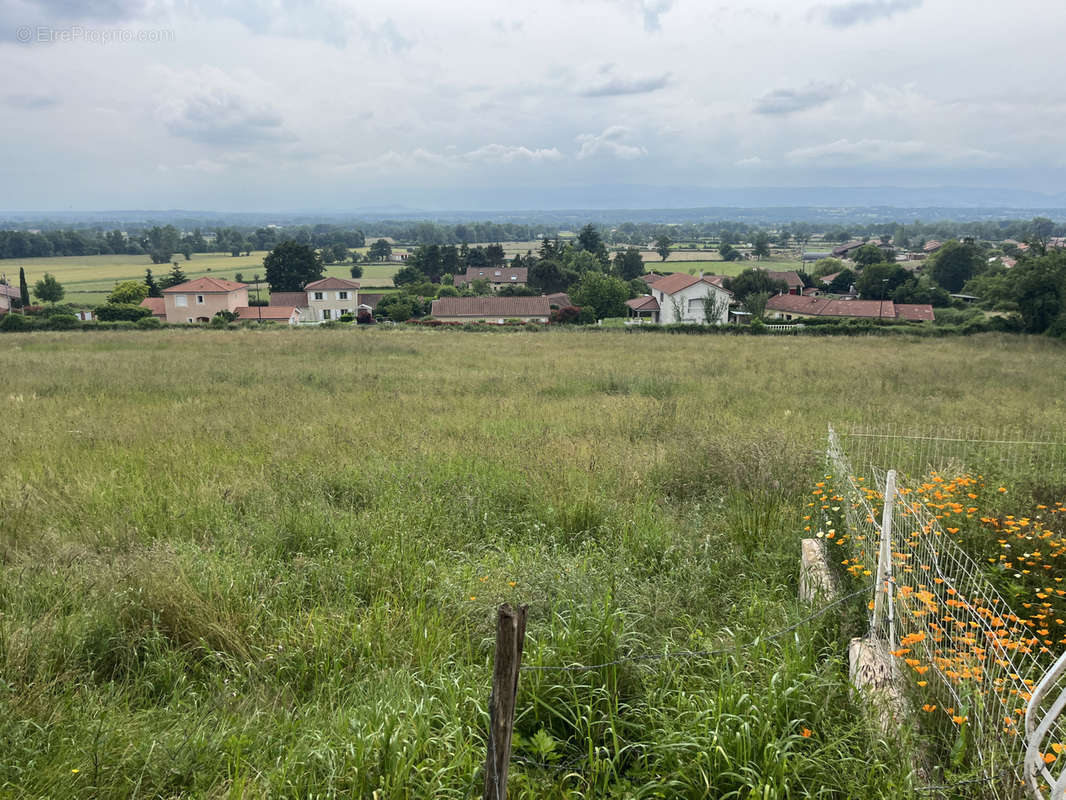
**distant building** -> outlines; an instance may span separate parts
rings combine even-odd
[[[828,298],[823,296],[802,296],[781,294],[770,298],[766,305],[766,312],[774,318],[789,321],[811,317],[824,317],[880,319],[901,319],[913,321],[933,321],[935,316],[932,306],[927,304],[897,304],[890,300],[844,300]]]
[[[833,249],[832,256],[838,258],[849,258],[852,252],[865,245],[867,241],[855,240],[839,246]]]
[[[163,290],[166,321],[170,323],[207,323],[220,311],[236,312],[239,307],[248,306],[247,284],[210,277],[204,277],[173,286]]]
[[[534,297],[511,297],[481,296],[479,297],[445,297],[432,301],[431,316],[442,321],[472,322],[479,321],[501,324],[508,320],[548,323],[551,311],[548,299],[544,296]]]
[[[650,295],[658,304],[658,321],[664,324],[677,323],[704,324],[726,324],[729,319],[729,307],[734,295],[720,284],[720,276],[696,276],[685,273],[673,273],[662,278],[650,286]],[[708,319],[705,312],[708,300],[716,301],[716,314],[713,319]]]
[[[465,274],[455,275],[453,280],[456,287],[464,287],[476,280],[487,280],[495,290],[504,285],[526,286],[528,274],[528,268],[521,268],[501,267],[497,268],[481,267],[468,267]]]

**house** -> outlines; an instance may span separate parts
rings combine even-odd
[[[16,287],[10,286],[6,284],[0,284],[0,315],[9,313],[17,301],[21,299],[20,290]]]
[[[359,283],[354,280],[332,277],[322,279],[304,285],[306,317],[303,321],[318,322],[334,320],[345,314],[354,316],[357,312]]]
[[[838,258],[849,258],[852,252],[863,246],[867,243],[865,240],[855,240],[839,246],[833,249],[832,256]]]
[[[290,325],[297,325],[301,318],[300,308],[293,306],[270,305],[268,306],[246,306],[237,308],[238,319],[265,322],[284,322]]]
[[[248,306],[248,288],[246,284],[210,277],[202,277],[163,290],[166,321],[170,323],[200,323],[209,322],[220,310],[235,312],[238,308]]]
[[[520,286],[526,286],[528,274],[528,268],[521,268],[501,267],[497,268],[485,267],[468,267],[465,275],[454,275],[454,284],[457,288],[465,286],[476,280],[487,280],[492,287],[496,289],[505,284]]]
[[[890,300],[846,300],[834,299],[822,296],[782,295],[770,297],[766,304],[766,313],[773,318],[787,321],[812,317],[821,317],[883,319],[903,319],[913,321],[933,321],[935,317],[932,306],[927,304],[896,304]]]
[[[147,297],[141,301],[140,306],[147,308],[151,311],[152,316],[166,322],[166,303],[164,298]]]
[[[409,251],[393,252],[388,257],[388,261],[396,263],[402,263],[406,262],[411,254]]]
[[[787,286],[787,293],[795,295],[802,294],[804,287],[803,281],[795,271],[782,271],[766,270],[767,274],[772,280],[779,281],[783,281]]]
[[[734,295],[713,279],[719,276],[696,276],[685,273],[673,273],[662,278],[650,286],[652,296],[659,305],[659,322],[663,323],[726,324],[729,319],[729,307]],[[706,319],[705,306],[710,300],[714,307],[714,315],[712,319]]]
[[[310,310],[308,305],[306,292],[270,292],[268,300],[269,306],[278,307],[295,307],[301,310],[301,316],[306,319],[310,319]]]
[[[931,240],[924,245],[922,249],[925,254],[931,254],[936,252],[942,248],[942,243],[935,240]]]
[[[561,308],[573,306],[571,299],[567,293],[563,292],[558,292],[545,295],[548,300],[550,307],[556,307]]]
[[[547,297],[511,297],[479,296],[477,297],[444,297],[433,301],[431,311],[432,317],[445,321],[471,322],[480,321],[502,324],[508,320],[548,323],[551,311]]]
[[[823,259],[833,257],[833,252],[804,252],[802,256],[802,262],[815,262]]]
[[[643,296],[626,301],[629,317],[658,324],[660,308],[658,301],[652,295],[643,295]]]

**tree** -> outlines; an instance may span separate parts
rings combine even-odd
[[[175,261],[171,271],[159,283],[161,289],[166,289],[186,282],[189,279]]]
[[[723,261],[730,262],[741,260],[743,256],[740,252],[735,249],[731,243],[722,243],[718,249],[718,251]]]
[[[39,299],[45,302],[56,303],[62,299],[65,293],[64,288],[51,273],[45,273],[44,277],[35,284],[34,293]]]
[[[861,267],[866,267],[871,265],[885,262],[886,258],[881,248],[875,244],[870,243],[862,246],[853,251],[850,255],[850,259],[856,264]]]
[[[402,322],[413,318],[416,312],[414,299],[406,295],[397,294],[384,296],[376,308],[377,314],[382,315],[395,322]]]
[[[131,281],[118,282],[107,297],[107,303],[112,304],[125,304],[136,305],[141,303],[148,295],[148,287],[145,282],[135,281]]]
[[[748,305],[747,296],[758,293],[765,293],[769,296],[789,291],[788,286],[783,280],[776,280],[771,278],[767,271],[760,269],[746,269],[737,276],[725,280],[725,287],[733,293],[735,298],[746,306]]]
[[[595,271],[590,271],[583,274],[572,294],[573,301],[579,306],[591,308],[599,319],[607,317],[620,317],[626,314],[626,302],[631,296],[629,284],[618,278]]]
[[[658,235],[654,242],[654,249],[660,256],[663,263],[667,260],[670,254],[673,242],[667,233],[663,232]]]
[[[708,286],[703,305],[704,315],[704,319],[707,324],[720,324],[724,321],[728,321],[728,310],[730,302],[728,297],[717,291],[712,287]]]
[[[565,291],[571,282],[560,264],[554,260],[541,260],[528,271],[527,278],[527,284],[546,293],[552,293]]]
[[[762,319],[765,313],[765,307],[770,297],[770,293],[765,291],[758,291],[747,294],[743,302],[745,309],[752,314],[753,319]]]
[[[645,269],[640,250],[635,247],[630,247],[623,251],[616,253],[613,262],[613,271],[616,276],[627,281],[635,279],[644,274]],[[669,247],[667,247],[667,257],[669,254]]]
[[[930,258],[931,264],[927,270],[932,279],[950,293],[958,293],[966,282],[972,278],[977,271],[979,260],[977,250],[973,244],[965,244],[953,239],[948,241]]]
[[[1026,239],[1031,248],[1035,250],[1038,255],[1045,255],[1047,251],[1048,242],[1054,231],[1054,221],[1045,217],[1035,217],[1029,224]]]
[[[829,275],[838,273],[844,269],[844,263],[840,259],[829,257],[818,260],[814,265],[812,275],[817,278],[820,278]]]
[[[384,239],[379,239],[369,246],[368,257],[373,261],[387,261],[392,254],[392,248],[390,243]]]
[[[842,269],[831,282],[828,287],[830,292],[836,294],[844,294],[849,292],[856,279],[855,273],[849,269]]]
[[[1057,253],[1019,264],[1013,271],[1015,284],[1016,300],[1027,332],[1040,333],[1048,329],[1066,308],[1066,255]]]
[[[759,232],[755,237],[753,241],[753,254],[759,259],[770,256],[770,245],[769,236],[764,232]]]
[[[577,245],[578,249],[589,253],[596,257],[602,268],[608,267],[609,259],[607,249],[599,233],[591,223],[585,225],[578,234],[577,241]]]
[[[506,260],[506,256],[503,246],[497,243],[487,245],[485,249],[485,253],[488,264],[487,265],[492,268],[497,268],[502,266]]]
[[[364,272],[363,267],[357,264],[353,264],[350,268],[350,274],[353,279],[361,278]]]
[[[891,298],[896,289],[908,281],[911,277],[909,272],[899,265],[892,263],[880,263],[867,266],[855,282],[856,288],[860,295],[864,299],[882,300]]]
[[[414,284],[426,282],[426,275],[414,264],[406,264],[396,272],[393,277],[394,285],[399,286],[407,284]]]
[[[322,278],[324,269],[321,258],[312,246],[291,241],[279,243],[263,260],[267,280],[273,292],[300,292],[306,284]]]
[[[20,280],[20,299],[23,307],[30,305],[30,296],[24,268],[20,268],[19,272]]]

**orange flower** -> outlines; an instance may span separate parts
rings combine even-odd
[[[952,720],[955,724],[960,725],[965,724],[968,720],[968,716],[963,716],[953,715]]]
[[[1046,753],[1043,755],[1043,759],[1046,764],[1051,764],[1056,760],[1056,756],[1051,753]]]
[[[937,707],[935,704],[924,704],[921,709],[925,712],[930,713],[935,711]]]
[[[810,738],[812,735],[812,731],[808,728],[804,727],[806,728],[803,728],[801,733],[804,738]]]

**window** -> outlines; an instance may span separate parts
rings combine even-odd
[[[340,315],[342,316],[347,315],[351,313],[350,309],[345,308],[341,308],[343,309],[340,309]]]
[[[501,276],[501,271],[497,270],[494,273],[495,276]]]
[[[179,307],[186,307],[188,303],[187,302],[187,297],[184,295],[175,295],[175,305]]]
[[[330,309],[323,309],[322,314],[322,320],[331,320],[331,313]]]
[[[197,294],[196,299],[197,304],[204,304],[204,296],[202,295],[198,295]]]
[[[348,292],[346,291],[339,291],[338,294],[338,299],[341,300],[347,300],[348,298]]]
[[[515,275],[511,275],[510,278],[511,281],[515,281],[517,280],[517,276]]]
[[[320,301],[324,299],[324,293],[322,292],[314,292],[314,300],[319,301]]]
[[[186,319],[188,323],[192,323],[193,321],[194,320],[190,317]]]
[[[698,313],[703,311],[704,301],[702,298],[695,298],[693,299],[689,299],[688,304],[688,311],[691,313]]]

